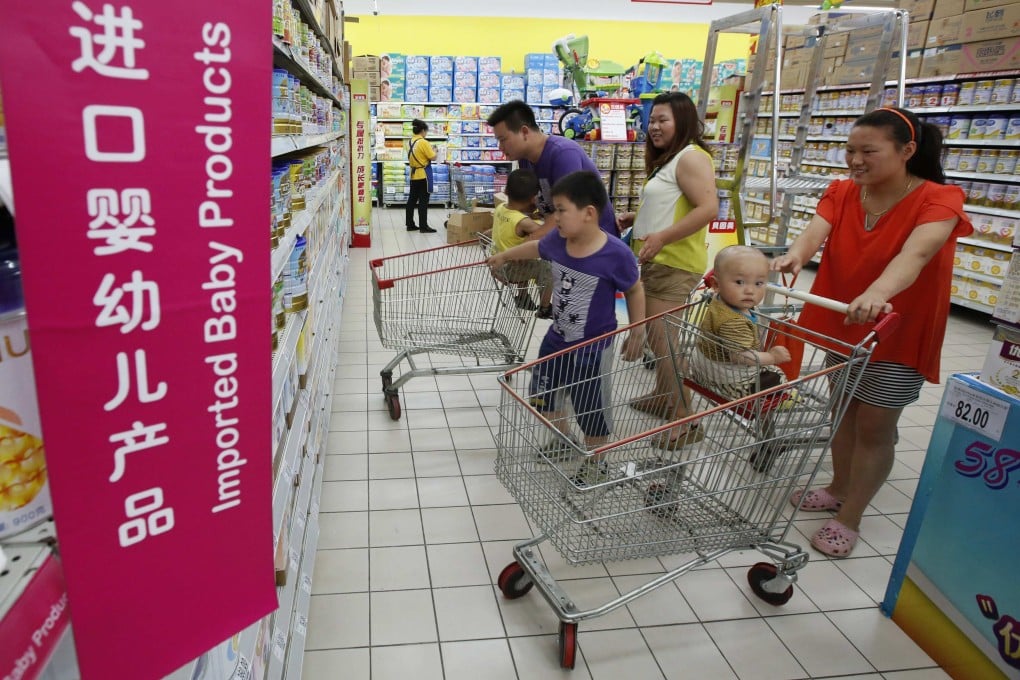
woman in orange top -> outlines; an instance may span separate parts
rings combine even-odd
[[[849,343],[858,343],[867,333],[879,314],[895,310],[903,317],[900,328],[876,348],[832,442],[834,476],[827,487],[794,493],[790,501],[805,511],[833,511],[837,513],[812,537],[813,547],[835,558],[849,555],[857,540],[862,514],[887,478],[893,464],[897,423],[904,407],[917,400],[924,381],[938,383],[940,354],[949,310],[950,287],[956,239],[974,230],[963,208],[963,191],[946,183],[941,164],[942,137],[938,128],[904,109],[879,108],[856,120],[846,146],[846,160],[852,179],[833,181],[819,202],[814,219],[786,253],[773,261],[772,269],[796,274],[827,240],[812,292],[850,304],[846,317],[808,304],[799,318],[802,326]]]

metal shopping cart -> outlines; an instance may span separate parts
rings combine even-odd
[[[384,348],[401,350],[380,372],[383,392],[391,419],[398,420],[401,414],[399,387],[415,376],[501,372],[523,363],[535,322],[534,312],[519,303],[522,298],[538,301],[537,285],[532,281],[511,284],[491,273],[485,262],[489,247],[476,240],[371,260],[375,325]],[[414,358],[428,353],[431,365],[419,367]],[[393,370],[406,360],[410,368],[394,379]]]
[[[785,382],[732,399],[719,393],[734,380],[747,382],[747,375],[716,375],[707,387],[696,382],[692,353],[721,342],[698,329],[707,298],[642,322],[645,327],[662,324],[669,348],[653,360],[671,362],[677,380],[668,393],[652,394],[655,377],[638,362],[617,362],[597,373],[585,370],[587,353],[608,351],[617,355],[630,326],[510,371],[500,378],[503,389],[495,471],[540,535],[513,548],[514,561],[499,573],[497,584],[507,599],[519,598],[536,586],[558,616],[560,665],[574,667],[578,622],[607,613],[733,550],[753,548],[771,560],[753,565],[748,572],[749,587],[761,599],[778,606],[791,599],[797,571],[807,563],[808,553],[786,539],[796,510],[787,502],[792,492],[810,484],[877,342],[896,327],[895,314],[881,321],[859,345],[848,345],[782,320],[759,317],[759,330],[768,343],[804,348],[802,358]],[[550,553],[543,560],[541,544],[549,544],[569,565],[673,555],[690,559],[607,603],[585,606],[567,592],[550,573]],[[633,406],[676,395],[684,394],[690,416],[664,423]],[[599,445],[586,446],[574,433],[580,426],[592,437],[612,431]],[[537,391],[539,375],[553,375],[552,391]],[[573,417],[565,409],[562,391],[570,394]],[[665,442],[679,434],[684,446],[672,447]],[[769,465],[756,464],[766,452]]]

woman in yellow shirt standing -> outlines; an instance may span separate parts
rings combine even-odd
[[[423,233],[435,233],[436,230],[428,226],[427,214],[432,184],[432,161],[436,156],[436,151],[425,138],[425,134],[428,130],[428,125],[420,119],[413,119],[412,124],[413,137],[410,141],[408,151],[408,159],[411,170],[409,196],[406,206],[406,218],[405,222],[407,231],[419,231]],[[416,206],[419,217],[419,226],[414,225],[414,212]]]

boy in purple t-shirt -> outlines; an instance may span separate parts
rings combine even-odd
[[[514,100],[497,107],[487,119],[499,144],[500,149],[508,159],[518,161],[520,168],[532,170],[538,176],[540,185],[539,210],[554,217],[552,187],[560,180],[573,172],[584,171],[599,174],[594,163],[577,142],[561,136],[547,135],[539,129],[533,110],[524,101]],[[598,225],[609,235],[618,236],[615,214],[608,201],[598,214]]]
[[[553,321],[542,342],[539,354],[540,359],[617,329],[615,300],[617,291],[624,291],[631,323],[643,320],[645,313],[643,289],[635,256],[623,242],[606,234],[599,226],[599,215],[609,199],[599,176],[588,172],[574,172],[561,179],[551,190],[558,227],[538,241],[531,241],[494,255],[487,261],[491,269],[498,269],[508,261],[540,258],[550,261],[553,279]],[[604,406],[610,388],[608,370],[612,362],[611,341],[591,343],[536,366],[532,375],[531,402],[569,439],[571,434],[560,402],[562,387],[569,393],[579,425],[585,436],[585,447],[590,450],[608,442],[612,431],[611,412]],[[594,455],[585,460],[574,479],[578,486],[594,485],[607,477],[607,469]],[[645,328],[641,325],[630,331],[621,351],[624,360],[633,361],[642,356]],[[559,454],[570,448],[558,441],[543,449],[546,454]]]

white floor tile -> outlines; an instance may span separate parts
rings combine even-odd
[[[414,467],[411,453],[405,452],[403,453],[376,453],[368,456],[368,478],[372,480],[410,478],[414,478]]]
[[[305,651],[301,676],[302,680],[336,680],[338,668],[342,668],[353,678],[368,678],[372,676],[370,668],[370,656],[368,648],[313,651]]]
[[[472,508],[478,529],[478,534],[481,540],[485,541],[518,539],[524,540],[532,537],[532,531],[518,505],[497,505],[477,506]]]
[[[876,669],[883,672],[887,671],[931,667],[935,665],[928,655],[922,650],[891,620],[886,618],[878,608],[832,612],[826,614],[833,622]]]
[[[502,638],[506,635],[491,585],[449,588],[436,588],[432,591],[435,605],[440,640],[444,642],[451,641],[496,638]]]
[[[773,633],[763,619],[754,619],[710,622],[704,624],[705,628],[741,680],[782,680],[806,677],[804,670],[779,638]]]
[[[448,427],[446,416],[446,412],[442,409],[420,409],[409,411],[402,416],[406,420],[408,427],[414,430],[439,429],[446,431]]]
[[[820,561],[812,560],[798,572],[798,580],[795,586],[794,598],[799,596],[798,591],[812,600],[816,606],[825,611],[870,607],[875,605],[874,600],[837,566],[836,561]]]
[[[884,598],[885,593],[892,567],[891,563],[883,557],[869,557],[865,558],[852,558],[835,562],[836,566],[845,574],[876,603],[880,603]]]
[[[462,449],[457,451],[457,457],[460,462],[461,470],[464,475],[482,475],[493,474],[495,469],[495,460],[497,453],[495,449],[470,450],[464,450]]]
[[[638,626],[656,626],[692,623],[698,621],[696,616],[674,583],[667,583],[631,602],[627,607]],[[617,576],[612,579],[621,594],[634,591],[655,578],[649,574],[642,576]]]
[[[342,393],[338,393],[333,396],[332,409],[333,413],[340,412],[363,412],[368,410],[369,395],[365,393],[348,394]]]
[[[383,431],[408,431],[408,422],[403,415],[397,420],[393,420],[385,410],[369,410],[366,415],[368,432]],[[379,397],[380,401],[383,399]]]
[[[366,426],[366,413],[363,411],[350,411],[346,412],[333,412],[331,416],[329,429],[331,434],[337,432],[364,433]],[[327,452],[333,452],[331,447],[327,447]],[[336,453],[351,452],[342,450]],[[344,448],[348,448],[345,443]]]
[[[667,680],[684,680],[698,678],[717,680],[736,680],[737,677],[719,649],[701,624],[689,624],[691,625],[655,627],[641,630]]]
[[[867,673],[874,670],[870,663],[855,649],[850,641],[822,613],[787,616],[776,616],[766,619],[768,624],[811,677],[819,677],[829,675],[844,675],[854,673]]]
[[[372,592],[391,590],[405,590],[430,588],[429,572],[424,545],[381,548],[373,548],[369,550],[370,583]]]
[[[310,606],[306,650],[333,649],[352,647],[362,647],[369,644],[369,595],[365,593],[350,594],[312,595]]]
[[[421,510],[421,515],[424,528],[425,541],[429,544],[465,542],[474,542],[479,540],[474,518],[470,506],[444,508],[430,508]]]
[[[398,430],[369,430],[368,447],[369,453],[405,452],[411,452],[409,433],[405,430],[402,429]]]
[[[445,544],[427,544],[428,565],[432,583],[434,588],[442,588],[458,586],[481,585],[490,586],[493,580],[485,560],[480,543],[449,543]]]
[[[328,512],[363,511],[368,509],[368,481],[338,481],[336,482],[323,482],[320,499],[320,512]]]
[[[593,680],[618,680],[622,678],[653,680],[664,677],[654,656],[639,631],[633,630],[593,631],[585,632],[582,627],[579,632],[578,640]]]
[[[517,675],[506,639],[446,642],[441,645],[446,680],[478,680],[483,677],[487,680],[517,680]]]
[[[418,478],[427,477],[460,476],[460,467],[456,452],[450,451],[429,451],[427,452],[414,452],[412,456],[415,468],[415,473]]]
[[[321,512],[319,518],[320,532],[318,544],[319,549],[332,549],[359,548],[368,546],[369,512],[355,512],[333,513]]]
[[[939,667],[909,670],[892,672],[886,673],[882,676],[884,680],[947,680],[951,677]]]
[[[680,590],[700,621],[713,621],[725,619],[740,619],[760,616],[758,612],[723,569],[698,569],[682,575],[676,582]]]
[[[416,510],[377,510],[369,513],[369,538],[372,547],[379,547],[422,544],[424,541],[420,511]]]
[[[421,508],[440,507],[463,506],[469,505],[463,477],[458,476],[448,477],[424,477],[417,479],[418,496]]]
[[[326,449],[327,454],[335,455],[346,454],[364,454],[368,452],[368,435],[364,428],[364,422],[362,422],[361,431],[355,432],[330,432],[327,438]]]
[[[530,680],[591,680],[581,648],[577,648],[576,664],[572,672],[560,668],[558,656],[558,636],[545,636],[510,637],[509,642],[519,678]]]
[[[494,473],[485,475],[465,475],[464,482],[470,503],[475,506],[483,505],[512,504],[516,501],[511,494],[506,490]]]
[[[491,431],[488,427],[451,427],[450,431],[452,436],[455,448],[459,450],[490,449],[494,447],[494,442]]]
[[[374,385],[372,390],[369,389],[369,383],[368,379],[362,378],[346,378],[342,379],[338,379],[334,381],[334,394],[338,395],[345,394],[368,394],[375,391]]]
[[[870,515],[863,517],[860,528],[860,540],[866,541],[873,549],[881,555],[895,556],[899,548],[903,532],[901,527],[884,515]]]
[[[416,482],[412,477],[405,479],[376,479],[368,481],[369,506],[370,510],[386,510],[415,509],[419,507]]]
[[[469,408],[478,409],[480,405],[476,393],[472,390],[456,390],[448,391],[444,390],[441,394],[442,402],[444,409]]]
[[[417,429],[413,430],[410,438],[412,450],[416,452],[425,451],[451,451],[454,449],[453,442],[449,430],[445,429],[434,428],[432,429]]]
[[[438,643],[424,644],[385,646],[376,646],[371,649],[371,680],[407,680],[412,677],[416,680],[444,680],[440,649]],[[359,675],[349,672],[346,666],[336,666],[330,680],[335,680],[339,677],[368,678],[368,675]],[[343,669],[343,673],[338,673],[338,669]]]
[[[370,596],[372,614],[371,627],[371,645],[409,644],[438,641],[431,591],[424,589],[418,590],[374,592]]]
[[[368,480],[368,454],[335,455],[326,455],[324,461],[323,481],[343,481]]]
[[[368,550],[361,548],[328,550],[321,549],[316,552],[312,589],[312,594],[334,594],[354,592],[366,592],[369,588],[369,569]]]

